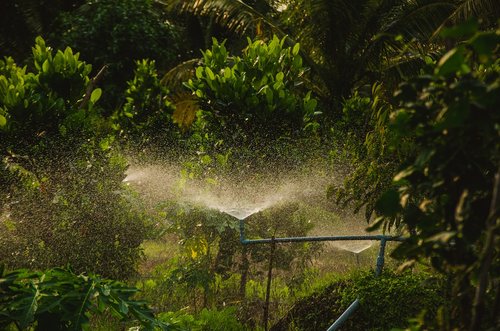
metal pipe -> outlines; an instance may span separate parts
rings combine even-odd
[[[299,237],[287,237],[275,238],[274,240],[270,238],[258,239],[244,239],[244,232],[240,232],[240,242],[245,245],[250,244],[260,244],[276,242],[277,243],[305,242],[314,241],[343,241],[366,240],[389,241],[403,241],[406,239],[403,237],[388,236],[382,235],[365,235],[343,236],[321,236]],[[241,224],[240,229],[241,231]]]
[[[356,299],[344,312],[327,330],[328,331],[335,331],[358,309],[360,304],[358,299]]]
[[[273,266],[276,243],[272,241],[269,259],[268,276],[267,280],[266,293],[264,310],[263,319],[264,331],[268,331],[269,310],[270,298],[272,275]]]
[[[273,247],[277,243],[305,242],[318,241],[342,241],[365,240],[375,240],[380,241],[380,246],[379,253],[377,257],[376,268],[376,276],[381,275],[385,260],[385,249],[387,241],[399,241],[401,242],[406,240],[406,238],[399,236],[371,235],[336,236],[322,236],[300,237],[265,238],[263,239],[245,239],[244,228],[245,230],[244,218],[240,222],[240,241],[243,245],[272,243]],[[360,304],[357,298],[332,325],[326,331],[335,331],[358,309]]]
[[[240,242],[243,243],[246,241],[244,232],[245,228],[245,226],[244,219],[243,219],[241,220],[240,220],[239,224],[240,238]]]
[[[384,265],[385,259],[384,254],[385,256],[385,250],[387,239],[388,238],[382,238],[380,242],[380,247],[378,257],[377,255],[376,270],[375,275],[378,276],[381,274]]]

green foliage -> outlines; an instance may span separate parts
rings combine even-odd
[[[121,101],[126,81],[132,79],[136,60],[148,58],[154,60],[162,68],[169,67],[177,55],[177,33],[172,25],[165,21],[158,10],[154,8],[152,0],[129,0],[117,2],[112,0],[88,0],[74,11],[61,14],[58,19],[58,27],[51,37],[52,41],[58,43],[59,47],[67,45],[79,50],[85,58],[92,62],[96,66],[100,67],[107,65],[107,72],[103,82],[107,92],[104,104],[112,108],[116,107]]]
[[[299,203],[283,203],[253,215],[246,222],[246,235],[248,239],[279,237],[305,237],[315,227],[308,218],[301,212]],[[304,271],[308,264],[320,250],[321,244],[315,243],[295,243],[291,245],[277,245],[275,250],[274,267],[281,270],[295,272],[297,276]],[[251,263],[256,264],[261,263],[264,271],[268,263],[270,250],[268,245],[254,245],[248,248]]]
[[[103,118],[96,103],[103,92],[99,89],[91,89],[89,76],[90,67],[68,48],[64,51],[54,51],[46,45],[42,38],[37,38],[33,51],[34,71],[29,73],[26,68],[19,68],[10,57],[0,63],[0,107],[5,123],[0,130],[0,151],[3,165],[0,174],[0,199],[1,203],[0,220],[0,258],[11,267],[45,268],[70,263],[78,271],[92,271],[108,276],[124,278],[130,276],[140,256],[140,244],[147,232],[147,224],[134,202],[131,192],[124,190],[122,184],[126,167],[125,161],[116,151],[113,138],[107,135],[111,125]]]
[[[335,147],[338,151],[333,156],[337,162],[355,165],[353,171],[346,176],[341,186],[329,186],[328,194],[335,202],[344,206],[352,205],[356,212],[364,207],[367,221],[371,219],[379,194],[391,186],[391,181],[399,166],[403,157],[411,151],[411,143],[404,139],[399,139],[397,149],[391,147],[391,143],[395,141],[395,134],[387,129],[390,111],[394,108],[388,100],[387,94],[382,84],[373,84],[370,96],[362,96],[357,92],[351,97],[343,101],[342,116],[334,125],[331,130],[333,139],[338,142]]]
[[[232,266],[234,255],[241,249],[236,230],[238,226],[238,222],[230,216],[219,211],[186,205],[181,206],[170,206],[171,210],[166,210],[167,216],[172,222],[169,231],[178,235],[181,249],[179,259],[169,272],[167,283],[181,285],[193,290],[201,290],[202,294],[204,307],[210,306],[215,300],[214,294],[217,275],[221,274],[225,276]]]
[[[212,184],[223,184],[223,179],[235,176],[240,178],[253,177],[258,173],[275,172],[277,167],[284,171],[291,165],[302,166],[311,160],[311,155],[321,147],[316,135],[318,126],[316,119],[318,113],[316,100],[305,86],[304,69],[298,50],[300,46],[286,47],[283,41],[275,37],[267,42],[261,41],[249,41],[241,56],[231,56],[223,43],[213,40],[212,48],[204,51],[201,65],[196,68],[195,77],[184,84],[190,89],[200,109],[196,114],[187,143],[193,154],[186,164],[186,177],[207,179]],[[173,116],[178,120],[191,117],[182,115],[178,112],[193,111],[194,107],[180,107],[178,102]]]
[[[171,222],[170,231],[174,233],[180,245],[179,254],[162,265],[158,265],[152,273],[152,278],[137,284],[143,289],[144,297],[153,302],[160,309],[166,311],[184,309],[195,314],[204,308],[238,306],[238,319],[247,325],[260,325],[262,306],[265,300],[266,284],[266,276],[269,263],[269,245],[257,245],[243,246],[239,240],[237,219],[219,211],[188,205],[165,205],[166,219]],[[289,306],[293,296],[307,285],[306,269],[319,250],[319,245],[306,244],[289,245],[281,244],[276,247],[274,254],[274,274],[271,295],[271,310],[275,316],[279,310]],[[247,235],[251,237],[290,236],[305,236],[311,230],[312,226],[298,209],[297,204],[286,204],[251,216],[247,225]]]
[[[498,207],[493,200],[494,175],[499,172],[500,152],[498,141],[500,124],[500,69],[498,55],[500,31],[478,32],[445,54],[438,62],[432,73],[414,78],[401,85],[396,95],[401,105],[391,115],[392,129],[400,140],[412,139],[416,151],[404,161],[402,169],[393,179],[397,189],[382,195],[377,211],[381,216],[376,225],[392,226],[392,215],[399,215],[405,224],[414,234],[396,250],[395,254],[401,258],[420,259],[430,258],[433,267],[445,274],[451,275],[454,285],[453,295],[455,299],[448,308],[442,323],[444,328],[469,327],[471,323],[479,323],[480,318],[473,321],[475,314],[471,312],[472,306],[482,305],[481,314],[487,315],[488,299],[484,292],[480,294],[475,290],[478,279],[498,280],[498,260],[485,257],[498,255],[498,245],[493,233],[498,227]],[[447,33],[449,37],[463,37],[464,29],[455,29]],[[483,321],[491,326],[495,323],[492,316]],[[490,285],[489,291],[495,292],[498,285]]]
[[[341,0],[294,0],[280,1],[262,0],[256,1],[202,0],[187,2],[180,0],[170,0],[171,7],[183,10],[199,16],[207,15],[211,16],[226,28],[247,35],[253,30],[259,36],[266,36],[276,34],[282,39],[288,33],[287,40],[291,45],[299,41],[301,53],[307,66],[312,69],[310,77],[324,102],[335,107],[329,114],[336,116],[342,99],[350,95],[355,88],[378,81],[383,81],[387,84],[400,82],[405,74],[417,72],[423,63],[418,55],[423,51],[433,54],[435,44],[428,48],[428,39],[434,32],[449,16],[457,5],[457,1],[439,1],[425,0],[399,1],[361,0],[357,1]],[[491,0],[485,0],[484,12],[496,17]],[[469,14],[476,5],[464,0],[462,8]]]
[[[213,309],[204,309],[195,316],[188,314],[177,312],[178,313],[169,312],[160,314],[159,318],[163,321],[167,322],[174,330],[185,331],[233,331],[246,330],[248,329],[237,320],[236,315],[236,307],[231,307],[229,308],[225,308],[221,310]]]
[[[38,37],[33,52],[33,57],[35,69],[33,73],[26,71],[26,67],[22,68],[18,67],[10,57],[0,62],[0,111],[7,120],[2,129],[14,135],[21,135],[28,140],[37,139],[33,136],[41,132],[52,133],[59,130],[61,126],[72,127],[76,125],[75,129],[80,129],[90,122],[94,114],[91,107],[97,100],[96,96],[90,103],[88,109],[79,109],[79,102],[88,83],[91,66],[80,60],[78,53],[74,54],[69,47],[64,52],[59,50],[55,53],[47,46],[42,38]]]
[[[172,108],[171,104],[167,99],[168,89],[160,82],[154,60],[141,60],[136,62],[136,68],[134,72],[134,78],[126,83],[128,87],[125,91],[125,96],[126,102],[116,115],[121,129],[130,133],[139,133],[145,130],[148,131],[159,130],[168,126],[171,122],[171,114]]]
[[[259,135],[274,138],[284,134],[300,131],[304,126],[312,129],[316,126],[314,119],[317,102],[311,95],[310,91],[301,95],[298,86],[304,83],[303,76],[305,70],[302,65],[302,58],[298,55],[299,45],[292,48],[284,46],[284,39],[280,40],[276,36],[267,43],[259,40],[255,41],[248,40],[248,46],[244,51],[242,57],[230,57],[223,43],[219,43],[214,38],[212,48],[203,52],[203,64],[196,68],[196,77],[188,81],[186,85],[200,101],[204,119],[220,130],[223,137],[228,137],[223,131],[230,129],[233,136],[237,135],[238,142],[246,141],[245,136]]]
[[[89,317],[106,312],[123,321],[137,320],[145,330],[167,329],[165,324],[156,320],[150,308],[143,302],[131,298],[138,290],[119,282],[102,278],[95,275],[75,274],[69,269],[55,268],[40,272],[32,272],[22,269],[0,275],[0,326],[4,328],[14,323],[18,330],[89,330]]]
[[[375,277],[372,272],[359,272],[346,278],[335,281],[323,289],[296,302],[293,308],[270,330],[286,330],[290,329],[309,330],[323,330],[328,328],[345,310],[358,297],[360,301],[360,308],[344,323],[343,328],[350,330],[389,330],[395,327],[405,327],[408,323],[407,319],[424,309],[428,311],[427,319],[432,320],[435,316],[438,306],[443,303],[442,290],[442,282],[425,274],[414,274],[410,273],[396,274],[389,272],[384,272],[380,277]]]

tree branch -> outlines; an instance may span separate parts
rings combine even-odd
[[[99,71],[96,75],[96,76],[91,79],[87,87],[86,91],[79,107],[79,109],[82,109],[87,106],[88,103],[90,99],[91,95],[97,84],[100,79],[101,79],[108,67],[106,63]]]

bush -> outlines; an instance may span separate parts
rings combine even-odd
[[[203,116],[206,121],[219,130],[219,134],[223,134],[226,129],[231,129],[231,135],[239,142],[250,142],[248,138],[256,135],[270,139],[276,138],[286,134],[296,134],[306,126],[313,128],[315,124],[314,119],[317,102],[311,95],[310,91],[305,93],[296,87],[304,83],[303,77],[305,70],[302,66],[302,58],[298,55],[299,47],[298,43],[292,48],[283,47],[284,41],[275,37],[267,43],[259,40],[255,41],[248,40],[248,45],[241,58],[236,56],[230,57],[223,43],[219,43],[214,38],[212,49],[203,52],[203,64],[196,68],[196,77],[185,84],[197,97],[204,111]]]
[[[162,68],[169,68],[177,57],[177,34],[174,27],[165,20],[153,6],[153,1],[147,0],[127,0],[123,1],[105,0],[88,0],[85,4],[71,12],[61,14],[58,19],[60,27],[54,34],[51,39],[58,42],[59,46],[66,45],[79,50],[84,57],[99,67],[108,65],[107,73],[104,82],[108,93],[104,101],[112,110],[121,102],[126,81],[132,78],[136,60],[148,58],[155,61]]]
[[[376,210],[379,217],[374,226],[394,226],[394,220],[399,218],[412,235],[393,252],[400,259],[416,261],[428,259],[435,270],[449,277],[453,284],[450,302],[443,309],[443,314],[433,327],[445,329],[485,329],[498,327],[495,301],[498,297],[500,280],[498,254],[498,218],[499,202],[497,192],[500,188],[500,147],[499,143],[500,113],[500,63],[499,57],[500,29],[495,31],[477,32],[477,23],[472,21],[464,25],[443,30],[443,36],[451,39],[466,40],[450,50],[435,64],[430,67],[428,74],[415,77],[400,85],[395,94],[399,107],[392,112],[389,129],[395,134],[397,143],[392,146],[398,151],[400,147],[399,141],[411,140],[415,151],[403,159],[402,165],[393,180],[394,189],[383,192],[376,204]]]
[[[125,190],[122,181],[125,177],[126,162],[116,151],[112,137],[108,136],[110,124],[102,117],[100,109],[96,104],[102,91],[98,89],[87,91],[91,66],[82,61],[69,47],[64,51],[54,52],[38,37],[33,52],[35,70],[31,72],[19,67],[9,58],[0,62],[0,150],[3,166],[0,172],[0,199],[2,208],[0,212],[0,258],[12,268],[25,267],[41,269],[70,263],[78,271],[92,271],[106,276],[124,278],[130,276],[140,256],[140,245],[147,232],[147,225],[130,191]]]
[[[400,275],[385,271],[381,276],[377,277],[371,272],[360,272],[348,278],[337,280],[322,290],[298,301],[285,317],[273,326],[271,330],[288,330],[293,327],[303,330],[326,330],[345,310],[358,297],[360,301],[360,307],[345,323],[343,327],[347,330],[388,330],[395,327],[403,327],[407,326],[409,318],[415,316],[423,310],[427,310],[429,319],[434,318],[438,306],[443,303],[442,288],[440,280],[425,274],[413,274],[408,272]]]

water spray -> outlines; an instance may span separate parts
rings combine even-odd
[[[343,243],[337,247],[354,253],[359,266],[359,253],[372,246],[373,241],[378,241],[380,246],[376,262],[375,275],[380,275],[384,265],[385,246],[388,241],[405,241],[404,237],[380,235],[348,235],[328,236],[276,237],[257,239],[247,239],[245,235],[245,220],[254,214],[264,210],[280,202],[291,201],[303,198],[315,190],[304,192],[304,186],[310,187],[311,177],[299,179],[295,176],[289,177],[294,179],[293,185],[285,185],[279,181],[267,184],[267,190],[262,190],[262,187],[253,187],[256,194],[243,193],[238,185],[231,189],[215,194],[196,184],[183,188],[181,196],[174,194],[177,178],[171,174],[179,172],[167,167],[150,165],[145,167],[137,167],[128,171],[125,183],[136,183],[138,188],[148,193],[149,197],[159,200],[174,199],[203,205],[209,208],[218,210],[239,220],[240,242],[245,247],[256,244],[271,244],[267,287],[263,321],[266,331],[268,327],[268,309],[275,245],[282,243],[309,242],[324,242]],[[357,298],[338,319],[326,331],[335,331],[359,308],[359,301]],[[366,243],[360,246],[343,244],[354,241]],[[235,200],[240,203],[235,207]],[[166,172],[171,176],[165,176]],[[241,199],[242,195],[246,198]]]

